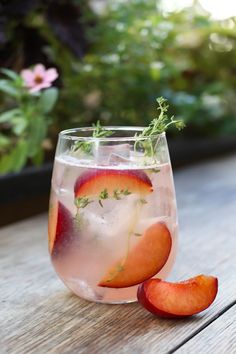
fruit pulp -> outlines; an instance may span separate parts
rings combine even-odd
[[[171,271],[175,257],[178,229],[175,194],[171,167],[169,163],[138,167],[117,166],[95,166],[83,163],[71,156],[56,156],[54,167],[50,202],[49,221],[50,252],[53,265],[57,273],[68,288],[81,297],[92,301],[108,303],[121,303],[137,301],[137,279],[145,280],[147,275],[165,279]],[[157,273],[153,274],[154,267],[149,271],[150,265],[142,260],[142,264],[139,263],[140,257],[135,258],[136,251],[143,247],[141,242],[148,230],[161,224],[166,228],[171,238],[171,248],[165,249],[167,256]],[[126,274],[128,278],[125,282],[119,281],[125,269],[128,264],[130,268]],[[146,254],[150,253],[147,247],[152,251],[152,239],[146,246]],[[159,252],[157,244],[156,258],[163,256],[158,253],[163,251],[164,244]],[[138,270],[139,274],[138,278],[131,273]],[[109,273],[110,269],[115,269],[115,273]],[[157,242],[162,242],[160,234]],[[57,209],[61,210],[56,218]],[[155,264],[155,253],[152,260]],[[65,209],[63,217],[59,217]]]

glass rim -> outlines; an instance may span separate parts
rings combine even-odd
[[[59,138],[61,139],[65,139],[75,141],[81,140],[82,141],[136,141],[145,140],[158,138],[167,134],[164,132],[157,134],[154,135],[150,137],[145,137],[125,136],[112,137],[114,136],[103,137],[81,136],[72,135],[73,133],[84,132],[90,132],[94,131],[95,127],[86,127],[74,128],[63,130],[59,133]],[[138,133],[139,131],[140,133],[147,127],[141,126],[103,126],[103,129],[108,130],[115,131],[113,132],[122,131],[126,131],[124,132],[130,131]]]

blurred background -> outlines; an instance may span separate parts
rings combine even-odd
[[[14,219],[46,209],[53,157],[58,132],[63,129],[77,126],[87,126],[98,120],[107,125],[147,125],[156,114],[156,97],[163,96],[168,99],[170,106],[170,113],[185,120],[186,126],[182,133],[170,131],[168,136],[173,166],[179,166],[203,158],[227,152],[236,148],[236,90],[236,2],[229,0],[177,0],[48,0],[0,0],[0,67],[13,70],[2,72],[0,83],[0,188],[2,211],[1,225],[11,221],[14,214]],[[39,116],[32,109],[32,127],[26,120],[24,110],[18,108],[20,104],[17,88],[19,84],[19,76],[13,74],[42,62],[46,68],[56,68],[59,75],[53,85],[56,90],[50,91],[52,103],[47,97],[39,98],[44,105]],[[24,198],[25,211],[18,212]]]

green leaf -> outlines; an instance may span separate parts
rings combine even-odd
[[[18,171],[22,169],[22,168],[25,164],[27,160],[28,150],[28,143],[24,140],[20,140],[22,141],[19,141],[18,145],[13,155],[14,164],[14,168],[13,171]]]
[[[10,145],[10,140],[9,138],[2,134],[0,134],[0,148],[4,148]]]
[[[41,116],[37,116],[33,117],[30,123],[28,138],[29,150],[28,156],[31,157],[35,156],[38,152],[38,151],[42,149],[42,145],[41,147],[42,142],[46,135],[47,131],[47,122],[45,121],[45,117]]]
[[[21,79],[20,75],[19,75],[13,71],[5,68],[2,68],[0,71],[2,73],[7,76],[11,79],[15,81],[17,81]]]
[[[21,110],[17,108],[14,109],[10,110],[9,110],[0,114],[0,123],[4,123],[9,122],[16,117],[20,115],[21,115]]]
[[[32,157],[32,162],[33,160],[34,165],[39,166],[43,163],[44,156],[44,152],[42,149],[40,150]]]
[[[55,87],[44,90],[41,94],[38,104],[39,106],[39,110],[43,113],[49,113],[53,108],[57,100],[58,96],[58,92],[57,88],[53,88]]]
[[[17,97],[19,96],[19,92],[18,91],[14,86],[12,82],[8,80],[0,80],[0,91],[1,91],[13,97]]]
[[[23,117],[14,117],[12,121],[13,126],[12,131],[13,129],[14,134],[19,135],[21,135],[23,133],[27,126],[27,120]]]
[[[16,146],[11,150],[11,152],[7,154],[2,156],[0,160],[0,172],[3,173],[12,172],[16,172],[22,169],[22,168],[25,164],[27,160],[28,145],[26,141],[24,140],[20,140]]]

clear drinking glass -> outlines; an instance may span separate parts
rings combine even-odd
[[[105,127],[106,130],[112,130],[113,136],[98,138],[93,137],[94,128],[81,128],[62,131],[59,136],[54,165],[49,212],[49,249],[53,265],[58,275],[68,288],[81,297],[92,301],[106,303],[124,303],[136,301],[137,285],[152,277],[166,278],[172,268],[176,251],[178,225],[175,193],[171,166],[165,133],[149,138],[138,138],[137,135],[142,132],[143,127]]]

